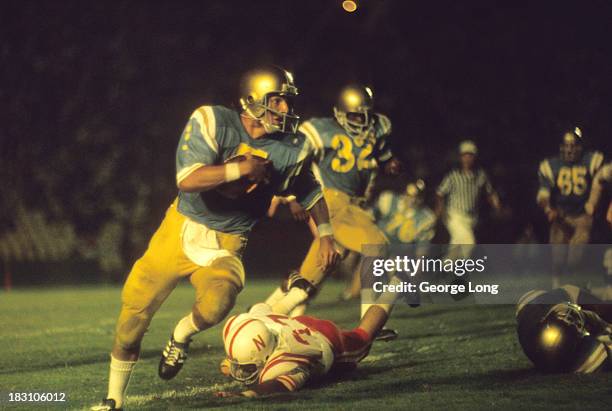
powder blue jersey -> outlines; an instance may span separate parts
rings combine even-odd
[[[584,153],[579,161],[575,162],[568,162],[563,160],[558,156],[545,159],[540,164],[538,172],[539,184],[539,188],[538,197],[550,196],[551,205],[570,215],[576,215],[584,213],[584,205],[588,198],[593,177],[603,163],[604,157],[602,153],[597,151],[590,151]]]
[[[386,235],[392,244],[422,244],[429,243],[434,236],[435,230],[436,217],[432,210],[424,206],[409,206],[404,200],[406,196],[390,191],[384,191],[380,195],[374,205],[373,210],[376,222],[379,227]]]
[[[386,137],[391,133],[391,122],[387,117],[381,114],[374,114],[374,125],[363,137],[353,138],[332,118],[314,118],[302,124],[300,129],[307,137],[314,148],[316,165],[315,171],[324,187],[341,191],[352,197],[358,197],[363,195],[380,162],[388,161],[393,156],[387,144]]]
[[[270,184],[259,184],[255,190],[237,199],[227,199],[214,190],[193,193],[179,192],[178,211],[193,220],[217,231],[229,233],[247,233],[259,219],[264,216],[274,195],[294,195],[303,207],[307,209],[311,208],[322,196],[321,189],[312,172],[312,148],[303,134],[276,133],[255,139],[251,138],[242,125],[239,113],[231,109],[220,106],[202,106],[193,112],[181,136],[176,153],[176,176],[177,184],[201,166],[223,164],[226,160],[237,155],[249,153],[268,159],[272,164]]]

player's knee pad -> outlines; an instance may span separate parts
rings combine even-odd
[[[151,316],[147,313],[142,311],[136,312],[130,312],[130,310],[124,308],[120,316],[117,326],[115,340],[115,344],[125,351],[131,351],[138,350],[144,335],[146,332],[151,320]]]
[[[233,282],[223,278],[214,278],[207,282],[205,290],[200,295],[194,306],[193,312],[195,320],[199,326],[210,327],[222,321],[233,307],[237,296],[240,290]]]

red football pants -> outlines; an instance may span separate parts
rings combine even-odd
[[[356,328],[348,331],[339,329],[332,321],[319,319],[314,317],[306,316],[300,316],[293,318],[310,328],[321,333],[328,339],[332,346],[335,362],[340,363],[356,363],[360,361],[368,355],[372,342],[371,338],[366,331],[360,328]]]

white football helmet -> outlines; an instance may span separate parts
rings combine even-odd
[[[230,365],[230,375],[236,380],[244,383],[248,385],[255,383],[266,362],[276,347],[277,343],[277,338],[266,326],[264,322],[246,315],[240,315],[229,318],[225,326],[223,332],[225,349]]]

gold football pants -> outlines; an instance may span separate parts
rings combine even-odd
[[[585,249],[585,245],[589,243],[590,237],[590,233],[592,226],[593,218],[585,213],[575,216],[564,216],[552,222],[550,226],[549,242],[554,245],[552,247],[553,266],[555,271],[564,270],[563,266],[567,264],[566,269],[570,270],[576,268],[582,260]],[[567,247],[560,246],[556,247],[554,244],[568,244]]]
[[[329,211],[331,224],[335,241],[344,248],[362,254],[371,254],[366,250],[362,249],[364,245],[377,245],[371,251],[381,252],[381,247],[389,243],[386,237],[376,225],[371,215],[357,205],[351,202],[351,197],[344,193],[333,189],[324,189],[324,195]],[[317,237],[313,242],[300,268],[300,274],[312,284],[317,285],[322,281],[325,275],[319,256],[319,241]]]
[[[230,251],[231,255],[218,258],[206,266],[200,266],[191,261],[184,253],[181,241],[184,224],[187,218],[178,212],[176,200],[168,209],[164,219],[152,238],[144,255],[136,261],[127,279],[122,292],[122,306],[116,329],[116,344],[126,350],[138,348],[153,316],[180,280],[188,276],[196,291],[196,299],[192,311],[199,321],[211,326],[221,321],[233,306],[236,296],[244,286],[244,269],[240,259],[246,243],[246,236],[228,234],[214,231],[220,248]]]

